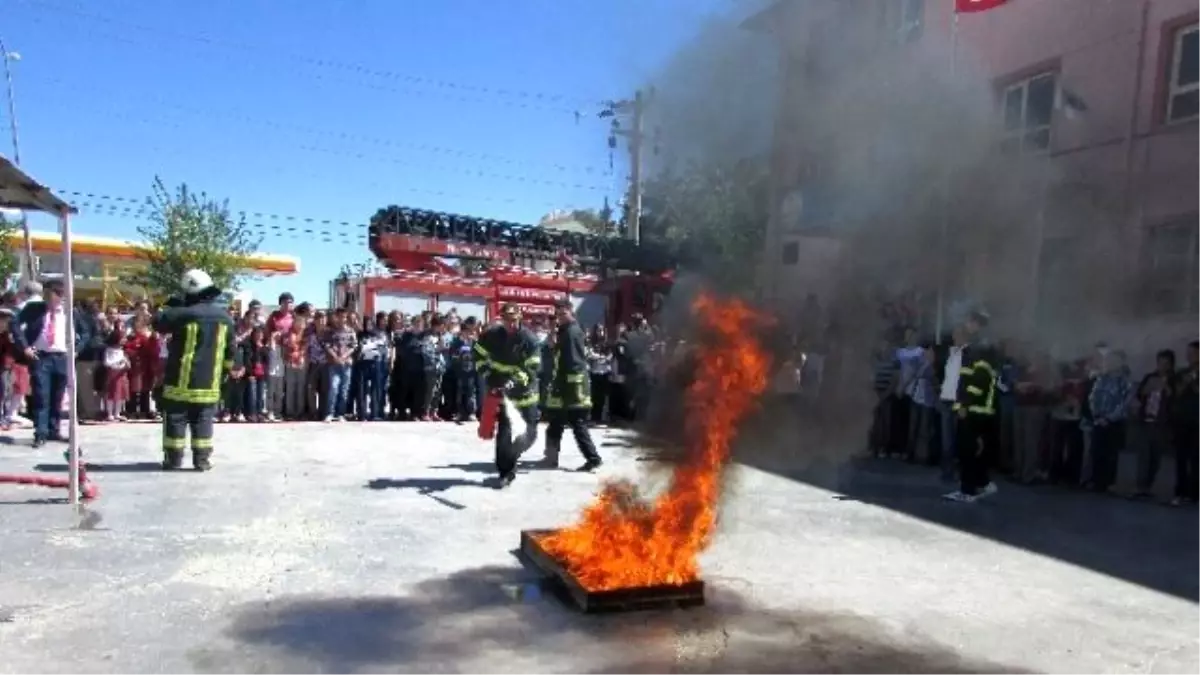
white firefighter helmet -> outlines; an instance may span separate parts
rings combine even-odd
[[[194,269],[184,273],[181,283],[181,290],[187,295],[197,295],[208,289],[212,288],[214,284],[212,278],[207,272],[198,269]]]

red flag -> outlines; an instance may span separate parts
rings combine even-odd
[[[958,13],[975,13],[990,10],[1005,4],[1006,0],[955,0],[955,11]]]

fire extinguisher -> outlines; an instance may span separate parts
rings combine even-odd
[[[499,408],[502,403],[502,395],[498,390],[488,389],[484,395],[481,404],[478,427],[478,437],[483,440],[492,440],[495,435]]]

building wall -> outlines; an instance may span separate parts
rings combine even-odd
[[[1031,240],[1029,250],[1039,263],[1028,287],[1029,307],[1035,307],[1047,284],[1054,283],[1044,251],[1079,250],[1101,238],[1111,239],[1112,274],[1126,274],[1117,285],[1140,291],[1112,297],[1105,325],[1087,326],[1088,331],[1121,330],[1137,318],[1141,335],[1148,324],[1182,336],[1196,333],[1195,303],[1172,310],[1147,301],[1143,287],[1163,284],[1155,272],[1154,228],[1165,221],[1191,222],[1193,252],[1196,246],[1198,183],[1197,120],[1165,124],[1164,105],[1174,29],[1197,21],[1195,0],[1013,0],[994,10],[954,17],[952,0],[925,0],[922,15],[923,31],[907,55],[896,49],[887,58],[917,58],[917,54],[936,54],[945,61],[952,43],[961,76],[979,78],[996,90],[998,124],[1003,90],[1009,85],[1042,72],[1055,72],[1059,90],[1050,126],[1049,158],[1056,189],[1048,190],[1040,240]],[[778,3],[768,23],[789,30],[786,48],[781,50],[784,93],[810,78],[814,64],[805,62],[804,51],[821,40],[835,40],[840,31],[879,30],[881,48],[896,23],[885,15],[911,0],[878,0],[881,16],[840,14],[833,2],[818,0],[804,3]],[[803,116],[796,108],[798,97],[784,95],[776,123],[774,207],[767,256],[775,261],[767,280],[779,296],[806,273],[780,262],[780,252],[788,242],[806,243],[796,229],[797,209],[789,198],[805,172],[805,154],[813,140],[788,121]],[[1192,257],[1189,272],[1176,281],[1195,297],[1197,261]],[[1089,220],[1087,207],[1116,217],[1114,224]]]
[[[1080,100],[1087,109],[1070,114],[1061,101],[1053,116],[1049,157],[1063,189],[1049,193],[1044,238],[1078,243],[1076,251],[1097,240],[1109,239],[1111,244],[1099,249],[1127,292],[1112,294],[1105,311],[1096,311],[1087,329],[1138,349],[1151,349],[1152,345],[1137,346],[1150,334],[1163,345],[1193,338],[1196,332],[1196,242],[1198,185],[1200,181],[1196,148],[1200,138],[1195,120],[1167,124],[1165,103],[1176,28],[1196,23],[1197,5],[1193,0],[1013,0],[996,10],[958,17],[957,36],[961,56],[999,89],[1010,83],[1043,72],[1057,72],[1060,88]],[[1156,226],[1182,219],[1192,222],[1190,270],[1164,283],[1154,267]],[[1119,214],[1112,230],[1101,223],[1080,222],[1072,188],[1084,189],[1105,213]],[[1192,295],[1185,303],[1156,300],[1156,289],[1163,283],[1178,285],[1180,297]],[[1044,297],[1056,279],[1043,258],[1034,297]],[[933,24],[948,32],[953,22],[950,3],[939,3],[942,11]]]

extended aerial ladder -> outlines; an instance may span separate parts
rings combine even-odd
[[[381,293],[392,292],[431,297],[431,309],[441,297],[476,298],[487,304],[490,315],[500,302],[517,302],[529,313],[550,313],[554,300],[565,295],[577,298],[602,296],[605,300],[602,319],[609,324],[627,320],[632,313],[653,314],[657,299],[669,288],[674,261],[664,248],[651,244],[638,244],[625,238],[567,231],[428,210],[391,206],[379,210],[369,223],[369,248],[390,274],[358,280],[359,309],[367,312],[388,308],[372,300]],[[445,258],[461,260],[459,265],[446,264]]]

